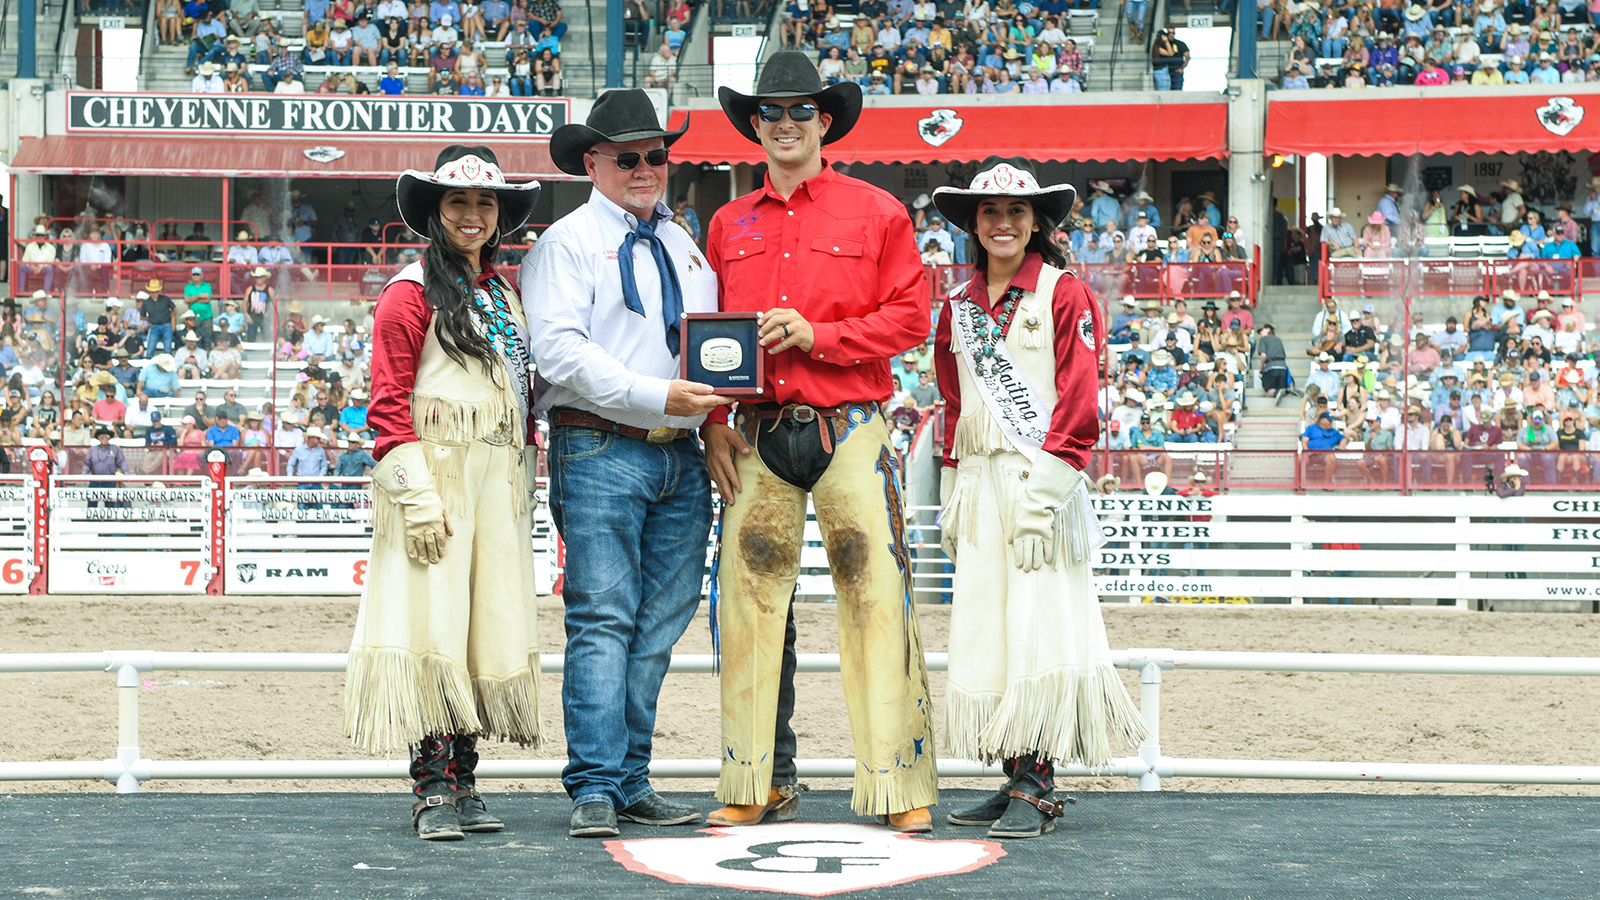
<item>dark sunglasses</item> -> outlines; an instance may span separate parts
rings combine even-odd
[[[795,122],[811,121],[818,114],[819,108],[813,104],[798,104],[786,107],[774,104],[762,104],[758,106],[758,114],[762,120],[769,123],[775,123],[782,120],[786,112],[791,120]]]
[[[636,151],[626,151],[614,156],[607,155],[596,150],[591,150],[595,155],[613,160],[618,169],[626,171],[636,168],[642,160],[651,167],[660,167],[667,164],[669,157],[669,150],[665,148],[658,148],[643,153]]]

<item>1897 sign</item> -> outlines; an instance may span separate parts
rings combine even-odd
[[[413,135],[474,135],[544,139],[569,120],[569,101],[561,98],[399,97],[365,95],[171,94],[84,92],[68,92],[68,132],[169,134],[218,133],[234,134],[380,136]]]

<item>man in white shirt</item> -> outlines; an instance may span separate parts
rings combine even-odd
[[[273,89],[274,94],[305,94],[305,89],[303,82],[299,80],[297,74],[291,71],[286,71]]]
[[[562,459],[550,486],[551,515],[568,548],[564,575],[567,639],[563,707],[569,762],[562,781],[573,801],[571,836],[600,837],[618,835],[617,818],[656,826],[698,822],[699,811],[656,795],[647,777],[656,701],[671,651],[698,607],[711,519],[711,484],[695,432],[713,408],[730,401],[708,385],[678,379],[679,315],[717,310],[716,275],[662,198],[667,182],[667,146],[683,134],[661,129],[650,96],[638,89],[610,91],[595,101],[585,125],[567,124],[553,133],[549,151],[558,169],[594,182],[589,201],[545,230],[521,265],[520,286],[528,321],[530,350],[548,387],[536,404],[549,414],[551,457]]]
[[[408,17],[407,7],[404,0],[382,0],[376,7],[375,17],[377,21],[386,21],[391,18],[398,18],[405,21]]]
[[[207,62],[199,65],[198,72],[191,81],[191,91],[195,93],[225,93],[224,81],[221,76],[217,74],[215,64]]]
[[[1308,385],[1315,385],[1319,387],[1322,396],[1332,398],[1337,397],[1340,384],[1340,374],[1329,369],[1333,359],[1330,354],[1324,352],[1315,357],[1316,365],[1310,372],[1307,381]]]
[[[1148,213],[1141,211],[1136,214],[1136,224],[1128,231],[1128,246],[1141,249],[1145,248],[1149,239],[1156,238],[1157,234],[1155,228],[1150,225]]]
[[[891,54],[898,49],[902,42],[900,31],[892,22],[888,22],[879,30],[876,43]]]
[[[128,433],[141,438],[152,423],[152,413],[154,409],[151,405],[149,396],[142,390],[138,390],[134,402],[128,405],[124,413],[123,421]]]
[[[100,228],[91,226],[85,241],[78,246],[78,263],[99,264],[110,263],[114,261],[114,252],[112,246],[103,240],[103,234]]]

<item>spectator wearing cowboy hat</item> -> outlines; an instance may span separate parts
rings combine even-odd
[[[167,398],[175,396],[181,383],[176,371],[176,362],[171,353],[161,353],[152,358],[141,370],[138,383],[141,390],[148,396],[154,398]]]

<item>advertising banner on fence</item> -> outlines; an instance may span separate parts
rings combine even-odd
[[[50,555],[49,586],[50,593],[93,594],[200,594],[204,592],[210,574],[203,551],[124,551],[82,552],[57,552]],[[0,569],[0,581],[4,574]]]
[[[224,568],[224,589],[226,594],[291,594],[324,595],[360,594],[365,584],[368,557],[367,553],[229,553]]]

